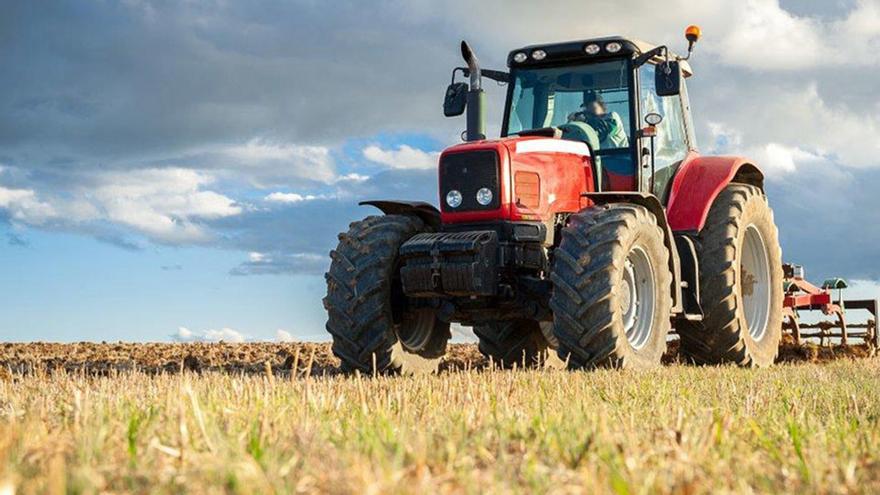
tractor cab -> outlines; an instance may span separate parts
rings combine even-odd
[[[688,63],[661,47],[616,36],[548,45],[535,45],[512,51],[507,58],[510,70],[502,136],[548,134],[551,129],[562,139],[584,141],[592,150],[595,172],[601,179],[601,191],[643,191],[665,199],[670,178],[687,153],[695,147],[685,81],[692,73]]]

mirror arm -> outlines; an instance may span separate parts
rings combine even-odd
[[[480,69],[481,76],[498,82],[505,83],[509,82],[510,78],[510,74],[507,72],[494,70],[484,69]],[[461,70],[464,77],[470,77],[470,72],[468,68],[464,67],[459,67],[454,70]]]
[[[663,55],[667,55],[667,48],[664,44],[651,50],[641,55],[635,59],[634,63],[637,68],[643,65],[656,56]]]
[[[510,78],[510,74],[507,72],[494,70],[484,69],[482,71],[482,75],[497,82],[505,83],[509,82]]]

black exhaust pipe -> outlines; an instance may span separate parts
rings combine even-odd
[[[468,67],[470,78],[470,86],[467,94],[466,137],[466,141],[471,141],[482,140],[486,138],[485,131],[485,94],[481,87],[481,70],[478,59],[471,48],[466,41],[461,41],[461,48],[462,55]]]

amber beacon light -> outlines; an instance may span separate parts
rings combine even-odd
[[[701,30],[699,26],[695,25],[691,25],[686,28],[685,32],[685,36],[688,41],[691,46],[698,41],[701,36]]]

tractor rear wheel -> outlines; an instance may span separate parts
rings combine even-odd
[[[551,278],[554,287],[550,302],[554,315],[554,333],[559,343],[558,352],[560,359],[567,360],[570,368],[614,367],[629,368],[648,368],[660,365],[670,327],[672,277],[668,265],[668,251],[664,243],[664,235],[653,214],[643,207],[629,204],[611,204],[587,209],[571,216],[567,227],[563,230],[561,243],[555,251]]]
[[[684,357],[698,364],[736,363],[741,366],[770,366],[776,358],[781,337],[783,292],[783,274],[780,248],[772,211],[763,192],[755,186],[740,184],[731,184],[722,191],[713,203],[699,237],[700,293],[704,316],[701,322],[682,321],[676,325],[681,338],[681,351]]]
[[[401,244],[416,234],[428,230],[419,218],[402,215],[370,216],[363,220],[352,223],[348,232],[339,235],[339,244],[331,254],[332,263],[326,276],[328,291],[323,303],[329,315],[326,327],[333,338],[332,352],[341,360],[343,370],[350,372],[400,372],[406,374],[436,372],[451,334],[448,323],[440,321],[432,308],[409,308],[400,283],[398,251]]]
[[[543,332],[542,324],[536,320],[518,319],[516,320],[500,321],[475,325],[473,329],[479,340],[478,347],[481,353],[502,368],[523,367],[533,367],[540,366],[545,361],[548,349],[553,346]]]

